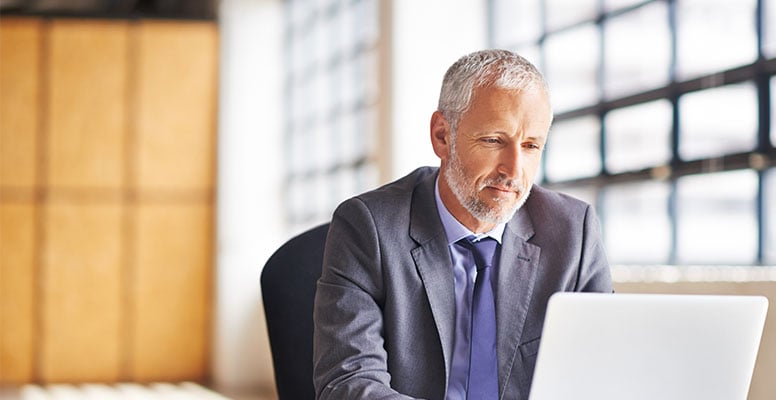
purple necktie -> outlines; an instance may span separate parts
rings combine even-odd
[[[496,322],[495,303],[491,278],[493,271],[493,260],[497,244],[496,240],[488,237],[474,243],[468,239],[462,239],[459,243],[468,248],[473,254],[477,268],[477,275],[474,288],[471,323],[470,362],[467,395],[467,400],[485,400],[498,399],[498,366],[496,346]]]

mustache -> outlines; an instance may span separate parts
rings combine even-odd
[[[503,189],[515,191],[519,193],[523,193],[526,189],[524,185],[520,181],[516,179],[510,179],[503,175],[500,174],[494,177],[489,177],[483,181],[479,189],[481,190],[488,186],[493,186],[498,187]]]

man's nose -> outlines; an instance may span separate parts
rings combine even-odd
[[[501,158],[498,172],[510,179],[515,179],[520,177],[522,170],[523,155],[521,153],[519,145],[515,144],[506,147],[501,155]]]

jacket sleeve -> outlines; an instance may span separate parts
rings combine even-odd
[[[342,203],[335,212],[331,223],[324,254],[322,273],[317,285],[314,307],[313,377],[317,399],[411,399],[398,393],[390,387],[391,377],[387,369],[387,356],[384,346],[382,309],[384,302],[381,260],[378,231],[369,210],[361,200],[355,198]]]

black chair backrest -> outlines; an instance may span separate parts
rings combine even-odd
[[[324,246],[329,224],[323,224],[307,231],[291,239],[276,250],[266,263],[261,274],[261,287],[275,374],[275,379],[279,400],[315,399],[312,379],[313,307],[316,283],[321,273]]]

